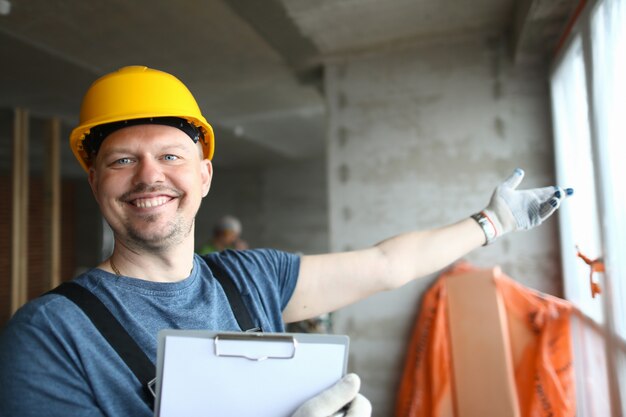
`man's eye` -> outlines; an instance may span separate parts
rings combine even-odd
[[[163,159],[167,161],[175,161],[179,159],[178,156],[170,154],[168,154],[164,156]]]
[[[113,162],[117,165],[124,165],[129,164],[133,161],[132,160],[131,158],[121,158]]]

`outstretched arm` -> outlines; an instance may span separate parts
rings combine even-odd
[[[378,292],[397,288],[413,280],[437,271],[482,245],[491,243],[503,234],[517,230],[528,230],[540,224],[558,208],[562,200],[572,194],[573,190],[553,187],[525,190],[515,190],[525,175],[521,169],[516,169],[511,176],[496,188],[486,209],[469,218],[441,228],[405,233],[386,240],[370,248],[356,251],[302,257],[297,287],[283,314],[285,322],[298,321],[340,308]]]

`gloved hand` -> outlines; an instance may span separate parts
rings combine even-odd
[[[341,411],[343,407],[349,403],[349,407],[344,413],[336,414],[337,416],[354,417],[371,417],[371,403],[365,397],[358,393],[360,388],[360,378],[355,374],[348,374],[333,386],[320,394],[304,403],[291,417],[330,417]]]
[[[556,186],[523,190],[515,190],[524,177],[524,171],[517,167],[512,175],[496,188],[486,209],[481,212],[487,219],[486,224],[482,224],[478,217],[473,216],[483,228],[487,237],[487,243],[491,243],[496,238],[506,233],[513,231],[530,229],[540,224],[556,211],[563,199],[573,194],[573,188],[564,189]],[[486,228],[493,227],[494,231],[492,235]]]

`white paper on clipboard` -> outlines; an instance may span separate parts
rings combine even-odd
[[[205,331],[164,330],[159,333],[157,368],[157,397],[155,409],[155,417],[289,417],[304,402],[335,383],[346,373],[349,337],[341,335],[236,333]]]

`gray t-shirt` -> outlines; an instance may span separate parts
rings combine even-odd
[[[142,391],[134,375],[80,309],[65,297],[57,295],[46,295],[30,302],[17,312],[0,334],[0,416],[40,417],[45,416],[152,416],[152,412],[145,402]],[[153,362],[156,362],[157,334],[162,329],[186,329],[239,330],[226,296],[204,261],[196,254],[192,272],[188,278],[174,283],[158,283],[114,275],[98,269],[91,270],[76,278],[75,282],[91,290],[106,305]],[[253,318],[268,332],[284,331],[281,315],[295,289],[300,263],[296,255],[273,250],[229,251],[207,255],[219,262],[238,288]]]

